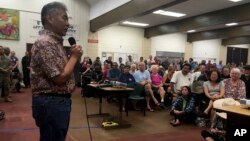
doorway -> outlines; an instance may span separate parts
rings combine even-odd
[[[248,49],[246,48],[229,47],[228,47],[227,50],[227,60],[226,62],[231,64],[232,63],[238,64],[236,65],[238,66],[242,61],[244,65],[247,63],[248,53]]]

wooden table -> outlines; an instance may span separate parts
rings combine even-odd
[[[234,132],[235,134],[236,129],[241,129],[248,128],[248,137],[250,134],[250,109],[246,107],[240,106],[223,106],[219,108],[214,108],[219,112],[226,112],[227,114],[226,131],[226,137],[227,141],[242,140],[242,136],[241,138],[237,137],[234,137]]]
[[[125,125],[125,123],[122,119],[123,100],[122,99],[129,96],[130,92],[131,92],[135,89],[131,88],[123,87],[124,88],[108,87],[104,87],[104,85],[94,84],[88,84],[88,87],[92,88],[93,90],[97,92],[97,94],[99,97],[99,113],[97,114],[93,114],[87,115],[88,117],[105,116],[110,115],[107,113],[102,113],[102,99],[103,95],[107,95],[117,97],[119,102],[119,121],[118,121],[120,126],[130,126],[130,124],[126,123]]]

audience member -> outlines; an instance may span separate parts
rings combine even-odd
[[[190,75],[190,70],[191,66],[188,64],[184,64],[182,70],[180,71],[175,72],[170,82],[171,82],[170,84],[173,96],[173,103],[181,93],[181,88],[184,86],[189,86],[189,87],[191,86],[193,82],[193,78],[191,74]]]
[[[225,66],[222,64],[222,59],[221,61],[220,59],[219,64],[216,65],[218,66],[216,66],[219,71],[221,72],[223,67]]]
[[[89,84],[90,84],[90,83],[92,79],[92,73],[93,71],[90,64],[88,64],[87,63],[86,68],[81,69],[80,72],[82,80],[81,83],[83,84],[81,85],[83,89],[84,88]]]
[[[135,79],[134,79],[133,75],[132,75],[129,73],[130,67],[129,65],[125,65],[124,68],[124,69],[120,76],[119,77],[118,81],[124,83],[126,83],[128,87],[130,87],[134,88],[136,83]],[[125,111],[125,98],[123,98],[123,111]],[[134,108],[137,109],[135,105],[134,103]]]
[[[136,64],[134,64],[130,66],[132,67],[131,68],[129,72],[130,74],[134,75],[134,74],[137,70]]]
[[[112,56],[109,56],[107,60],[104,61],[104,64],[109,64],[111,67],[113,65]]]
[[[119,77],[121,73],[121,72],[118,68],[118,64],[115,62],[111,63],[113,64],[112,67],[108,72],[108,79],[111,81],[118,81]]]
[[[143,57],[140,57],[139,62],[144,62],[144,61]]]
[[[220,78],[220,74],[218,70],[214,70],[210,72],[210,75],[208,81],[204,82],[204,91],[206,96],[210,99],[209,103],[207,107],[203,112],[206,116],[208,116],[211,110],[210,118],[214,117],[214,111],[211,111],[213,107],[213,101],[214,101],[223,97],[224,97],[225,91],[224,83],[222,82]]]
[[[110,64],[106,63],[104,63],[103,73],[104,79],[104,80],[108,80],[108,72],[111,67]]]
[[[127,60],[125,64],[131,66],[132,64],[136,64],[135,63],[133,60],[133,59],[131,55],[128,55],[128,62]]]
[[[246,88],[246,98],[249,99],[250,99],[250,65],[246,65],[244,68],[244,73],[241,77],[241,80],[244,81]]]
[[[97,65],[98,66],[102,67],[102,64],[100,60],[100,57],[96,57],[96,59],[93,63],[93,67],[94,69]]]
[[[162,80],[164,89],[168,94],[172,92],[171,91],[170,82],[175,71],[173,66],[169,66],[167,70],[166,70]]]
[[[207,62],[206,67],[209,71],[210,69],[213,65],[211,62],[211,60],[208,60],[208,64]]]
[[[154,97],[154,96],[151,86],[151,81],[150,74],[148,70],[145,70],[145,64],[141,62],[139,62],[139,70],[134,73],[134,77],[136,82],[143,87],[144,87],[146,94],[146,99],[147,107],[148,111],[153,112],[155,111],[151,108],[150,103],[150,97],[152,97],[155,104],[158,104],[158,102]]]
[[[92,73],[92,81],[95,83],[99,83],[97,84],[104,82],[104,78],[101,66],[100,65],[96,65],[94,68],[93,72]]]
[[[230,68],[225,66],[222,68],[221,77],[222,80],[229,78],[230,78]]]
[[[162,78],[162,76],[158,74],[158,69],[159,69],[157,65],[155,65],[151,66],[151,68],[152,72],[150,76],[151,77],[152,85],[151,83],[152,87],[151,86],[153,93],[154,91],[154,94],[159,94],[160,96],[160,104],[158,101],[154,96],[154,95],[151,97],[154,99],[156,99],[157,103],[157,105],[162,106],[160,107],[164,106],[165,91],[163,87]]]
[[[12,100],[9,96],[10,92],[9,93],[10,86],[9,88],[10,84],[10,75],[12,68],[12,66],[11,61],[9,57],[5,56],[4,51],[4,49],[1,45],[0,48],[0,84],[2,88],[2,95],[4,98],[5,102],[12,102]]]
[[[30,68],[29,70],[30,65],[31,57],[29,52],[27,51],[26,50],[25,55],[22,59],[22,64],[23,76],[23,80],[26,88],[29,88],[30,86]]]
[[[154,63],[154,61],[152,55],[149,55],[149,59],[147,59],[147,68],[150,68],[152,63]]]
[[[173,119],[170,123],[174,126],[180,125],[181,123],[181,121],[189,122],[193,122],[194,121],[196,117],[195,112],[195,101],[192,95],[190,87],[186,86],[183,86],[181,90],[181,93],[182,95],[178,97],[178,98],[173,104],[171,109],[170,114],[174,116],[174,121]]]
[[[222,81],[225,83],[225,97],[228,98],[232,98],[236,100],[237,100],[241,99],[246,98],[246,90],[245,83],[240,79],[241,75],[240,70],[237,68],[232,68],[230,74],[230,76],[232,78],[229,78]]]
[[[121,65],[124,65],[122,58],[123,57],[119,57],[118,59],[119,67],[120,69]]]

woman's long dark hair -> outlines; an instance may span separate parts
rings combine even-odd
[[[191,88],[188,86],[183,86],[182,89],[185,87],[186,89],[187,87],[188,93],[187,99],[188,98],[189,100],[192,96]],[[181,90],[181,91],[182,91],[183,90]]]

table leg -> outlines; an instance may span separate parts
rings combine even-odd
[[[99,113],[97,114],[88,114],[87,116],[88,118],[97,117],[105,117],[111,115],[108,113],[102,113],[102,96],[100,93],[99,98]]]

